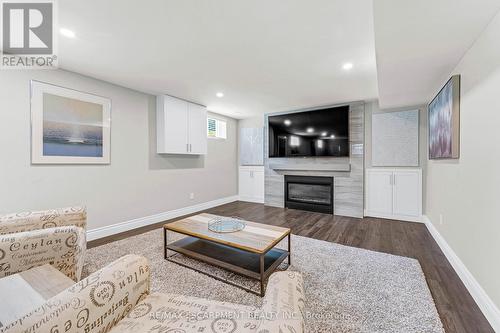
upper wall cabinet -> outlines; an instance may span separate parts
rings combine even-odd
[[[207,112],[206,107],[169,96],[161,95],[157,97],[157,153],[174,154],[184,154],[203,155],[207,153]]]

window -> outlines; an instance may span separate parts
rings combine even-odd
[[[290,136],[290,146],[300,146],[300,138],[297,136]]]
[[[207,118],[207,136],[210,138],[217,138],[226,139],[227,136],[226,131],[226,121],[221,120],[213,118]]]

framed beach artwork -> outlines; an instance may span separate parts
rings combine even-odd
[[[31,158],[33,164],[110,164],[111,99],[37,81],[31,81],[31,107],[32,153]]]
[[[460,147],[460,75],[454,75],[449,80],[429,105],[428,110],[428,126],[429,156],[430,159],[459,159]]]

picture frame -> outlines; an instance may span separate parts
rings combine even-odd
[[[419,139],[420,117],[420,110],[412,108],[388,112],[378,112],[372,114],[372,166],[383,167],[418,167],[420,163],[419,158]]]
[[[429,159],[458,159],[460,156],[460,74],[452,76],[428,105],[428,149]]]
[[[111,142],[111,100],[104,97],[39,81],[31,80],[30,85],[31,131],[31,164],[110,164]]]

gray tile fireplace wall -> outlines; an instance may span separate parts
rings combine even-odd
[[[350,157],[314,157],[292,158],[269,158],[268,147],[268,115],[265,116],[264,160],[265,168],[265,204],[269,206],[284,207],[284,175],[323,176],[334,177],[334,214],[355,217],[363,217],[364,197],[364,121],[364,112],[365,104],[361,102],[348,103],[350,107],[349,121],[350,143]],[[275,113],[271,115],[307,111],[303,109],[296,111]],[[310,108],[313,110],[318,108]]]

